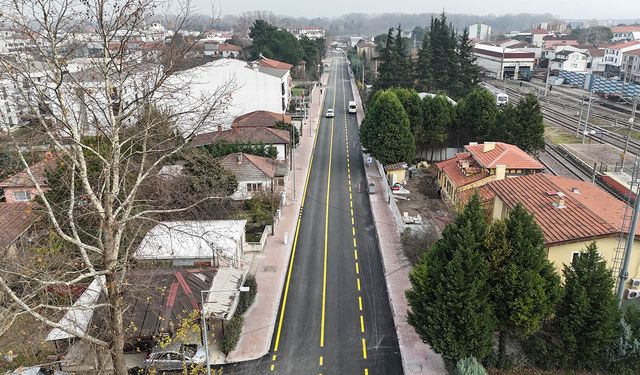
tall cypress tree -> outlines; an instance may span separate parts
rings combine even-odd
[[[380,63],[378,71],[378,78],[375,84],[375,90],[383,90],[395,86],[397,63],[395,43],[395,38],[393,38],[393,32],[394,28],[389,28],[385,45],[380,54]]]
[[[408,88],[412,88],[414,79],[413,72],[413,63],[410,57],[407,53],[407,46],[405,41],[402,37],[402,30],[400,24],[397,29],[395,48],[395,56],[396,60],[395,67],[395,79],[394,86]]]
[[[489,300],[488,265],[482,250],[482,239],[486,231],[486,221],[478,196],[474,195],[467,206],[443,232],[443,236],[425,255],[410,273],[411,288],[406,292],[410,307],[408,314],[409,323],[415,328],[420,337],[447,360],[455,360],[472,356],[479,358],[485,357],[491,352],[494,326],[491,305]]]
[[[538,99],[532,94],[527,94],[524,98],[520,100],[516,106],[516,115],[518,128],[515,134],[514,143],[524,150],[528,152],[534,153],[544,149],[544,122],[543,117]]]
[[[476,59],[473,51],[473,47],[470,42],[468,29],[465,28],[462,35],[458,38],[456,52],[456,63],[459,75],[456,96],[461,97],[470,92],[480,81],[480,70],[479,66],[475,64]]]
[[[613,292],[614,280],[611,271],[607,268],[605,260],[598,253],[596,244],[592,243],[580,255],[571,266],[565,266],[563,271],[565,278],[565,294],[558,306],[555,327],[563,341],[563,350],[565,361],[562,367],[589,370],[601,370],[606,364],[607,352],[618,336],[618,322],[620,318],[620,314],[616,298]]]
[[[420,48],[415,68],[416,89],[419,91],[429,91],[432,80],[431,69],[431,56],[432,50],[430,39],[431,41],[431,30],[433,29],[434,21],[432,16],[430,26],[425,35]]]
[[[363,145],[372,155],[385,164],[389,163],[404,162],[408,162],[413,160],[415,156],[415,141],[409,125],[409,119],[401,103],[395,94],[390,90],[386,90],[375,93],[372,103],[362,123],[361,130],[361,137]]]
[[[498,323],[499,339],[498,361],[500,366],[504,363],[507,338],[511,336],[521,338],[526,337],[538,331],[544,321],[549,319],[560,296],[559,278],[546,254],[542,232],[532,216],[519,203],[510,213],[506,222],[499,221],[492,223],[485,241],[490,269],[490,279],[492,287],[491,297]]]

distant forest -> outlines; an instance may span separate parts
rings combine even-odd
[[[411,30],[417,26],[424,27],[428,25],[432,16],[437,17],[439,14],[431,13],[410,14],[396,13],[372,14],[352,13],[333,18],[313,18],[277,16],[267,11],[257,11],[253,12],[246,12],[240,15],[225,15],[219,21],[218,28],[228,30],[235,29],[242,32],[238,27],[242,28],[256,19],[265,19],[270,23],[280,27],[289,28],[307,26],[316,26],[324,28],[331,36],[367,35],[372,36],[387,32],[390,27],[401,25],[404,30]],[[483,22],[492,26],[494,32],[503,32],[517,30],[526,30],[537,23],[554,20],[554,16],[550,14],[524,14],[487,15],[483,16],[463,14],[447,13],[448,18],[456,29],[460,31],[465,27],[475,23]]]

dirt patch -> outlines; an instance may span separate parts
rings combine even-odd
[[[417,176],[408,180],[405,188],[409,190],[410,194],[406,196],[410,200],[397,199],[397,205],[402,215],[405,211],[411,216],[418,214],[424,219],[432,222],[439,228],[443,227],[438,223],[444,219],[450,220],[453,216],[453,211],[452,207],[443,201],[440,197],[438,193],[436,178],[435,166],[431,166],[427,169],[419,170]]]
[[[16,368],[20,366],[27,366],[50,362],[49,356],[54,354],[54,348],[52,344],[44,341],[51,328],[37,321],[29,315],[23,315],[18,317],[8,330],[4,334],[0,336],[0,370],[7,370]],[[7,362],[7,357],[14,357],[12,362]]]

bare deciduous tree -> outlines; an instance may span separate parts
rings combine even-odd
[[[209,28],[188,33],[183,28],[195,14],[189,1],[173,2],[164,10],[156,0],[0,0],[0,8],[5,24],[26,40],[26,46],[0,58],[3,79],[13,84],[12,99],[21,106],[21,117],[29,119],[29,127],[44,135],[45,142],[33,144],[29,139],[9,136],[39,194],[39,203],[51,229],[51,235],[65,247],[66,264],[59,264],[42,272],[0,264],[0,292],[5,294],[0,319],[10,322],[16,315],[27,314],[50,327],[59,329],[108,350],[116,374],[126,374],[123,350],[125,342],[123,282],[134,251],[148,223],[153,223],[161,214],[181,212],[211,197],[206,196],[185,206],[168,208],[155,205],[156,201],[140,194],[145,183],[156,176],[159,169],[184,149],[194,135],[215,123],[223,114],[234,87],[233,81],[212,90],[207,95],[178,102],[172,98],[181,97],[189,83],[179,71],[181,63]],[[50,312],[68,312],[72,304],[43,298],[53,286],[71,286],[91,283],[97,276],[104,276],[101,304],[108,309],[108,326],[99,336],[56,323]],[[23,155],[26,149],[50,147],[65,172],[57,177],[67,188],[54,194],[40,184]],[[147,21],[163,10],[170,14],[167,33],[154,36],[150,34]],[[85,70],[71,65],[73,57],[93,55],[93,59],[83,60]],[[2,117],[0,125],[5,130],[7,125]]]

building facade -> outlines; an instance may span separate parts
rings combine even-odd
[[[488,41],[491,37],[492,29],[490,25],[485,24],[481,23],[476,23],[478,24],[473,24],[468,27],[469,35],[470,39],[476,38],[482,41]]]
[[[476,44],[474,48],[474,54],[476,58],[476,64],[479,65],[486,75],[491,76],[497,79],[510,78],[518,79],[518,77],[528,74],[528,72],[533,70],[535,63],[535,52],[480,44]]]

